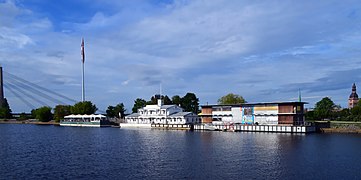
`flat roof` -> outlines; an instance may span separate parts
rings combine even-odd
[[[96,114],[86,115],[87,114],[83,115],[78,114],[76,115],[73,114],[69,115],[63,117],[65,118],[92,118],[94,117],[105,118],[106,116],[100,114]]]
[[[254,103],[250,103],[234,104],[229,104],[221,105],[217,104],[211,105],[201,105],[201,107],[213,107],[217,106],[215,107],[226,106],[236,107],[243,106],[250,106],[263,105],[282,104],[308,104],[307,102],[303,102],[293,101],[294,102],[290,101],[292,102],[268,102]]]

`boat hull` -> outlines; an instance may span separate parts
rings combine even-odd
[[[144,128],[148,129],[148,128],[150,129],[151,128],[151,124],[135,124],[125,123],[121,123],[119,124],[120,128]]]
[[[111,125],[108,123],[92,122],[62,122],[61,121],[60,126],[64,126],[79,127],[108,127]]]

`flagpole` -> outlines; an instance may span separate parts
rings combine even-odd
[[[85,100],[85,87],[84,83],[85,85],[84,78],[84,69],[85,57],[84,44],[84,40],[82,37],[81,47],[82,63],[82,102],[86,101]]]
[[[82,63],[82,102],[86,101],[85,100],[85,94],[84,79],[84,60]]]

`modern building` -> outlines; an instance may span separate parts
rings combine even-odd
[[[352,91],[349,97],[348,102],[348,108],[353,108],[357,104],[359,100],[358,95],[356,92],[356,87],[355,82],[352,86]]]
[[[138,109],[138,112],[136,113],[131,114],[125,117],[125,122],[131,124],[193,124],[200,123],[200,118],[195,114],[191,112],[183,112],[182,108],[176,105],[163,105],[163,101],[160,99],[158,99],[158,104],[154,105],[148,105],[142,108]]]
[[[248,103],[236,105],[205,105],[201,106],[201,123],[226,124],[238,124],[261,125],[305,125],[304,106],[305,102],[273,102],[271,103]]]

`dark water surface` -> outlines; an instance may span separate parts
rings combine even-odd
[[[182,131],[176,131],[106,128],[85,128],[36,125],[0,124],[0,179],[361,179],[361,136],[348,134],[316,134],[300,135],[269,133],[196,132]]]

